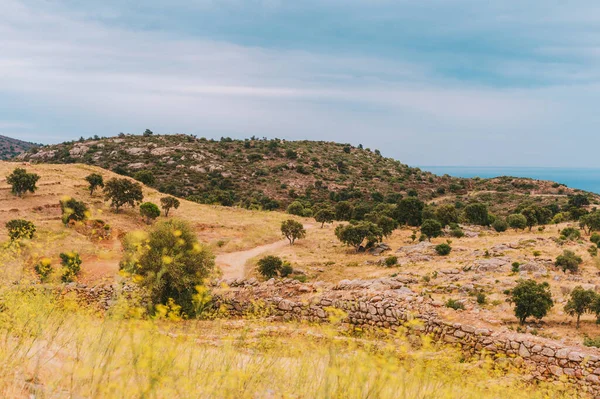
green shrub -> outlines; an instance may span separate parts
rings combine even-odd
[[[449,255],[452,249],[451,246],[446,243],[441,243],[443,244],[440,244],[435,247],[435,251],[436,251],[438,255],[443,256]]]
[[[423,222],[421,226],[421,233],[429,238],[433,238],[438,237],[443,234],[442,233],[442,227],[440,223],[436,220],[432,219],[428,219],[424,221]]]
[[[287,209],[287,213],[290,214],[298,216],[303,216],[304,209],[304,205],[300,202],[298,201],[294,201],[289,205]]]
[[[63,269],[61,278],[63,282],[67,283],[75,281],[76,277],[80,273],[82,261],[78,253],[76,252],[70,252],[66,253],[60,253],[61,262]]]
[[[592,233],[592,234],[590,238],[590,241],[598,246],[600,243],[600,234],[596,232]]]
[[[9,175],[8,175],[6,180],[9,185],[11,185],[11,191],[15,196],[21,197],[27,192],[34,193],[37,189],[36,185],[41,176],[34,173],[28,173],[25,169],[21,168],[17,168]]]
[[[556,258],[555,265],[560,268],[565,272],[569,270],[572,272],[577,272],[580,264],[583,263],[582,258],[577,255],[572,251],[568,250],[565,250],[562,255],[561,255]]]
[[[261,275],[267,279],[277,277],[282,270],[284,263],[282,259],[276,256],[268,256],[261,258],[258,262],[258,271]]]
[[[461,302],[457,300],[453,299],[448,299],[448,300],[445,304],[446,307],[451,308],[455,310],[464,310],[465,308],[464,304]]]
[[[509,227],[507,222],[505,220],[501,219],[497,218],[492,225],[493,229],[497,232],[505,232],[508,228]]]
[[[294,271],[294,269],[293,268],[289,262],[283,262],[283,264],[280,270],[280,273],[281,277],[286,277],[291,275]]]
[[[534,280],[531,279],[527,280],[519,280],[516,287],[509,291],[509,301],[515,304],[515,315],[519,320],[520,324],[524,324],[527,318],[532,316],[538,319],[543,318],[554,304],[550,290],[548,282],[538,283]]]
[[[593,347],[600,348],[600,337],[592,338],[586,335],[584,338],[583,343],[584,346],[589,347]]]
[[[85,179],[89,184],[90,195],[93,195],[94,191],[98,188],[100,188],[104,187],[104,183],[103,176],[99,174],[95,173],[91,173],[93,174],[88,175]]]
[[[35,236],[36,229],[35,225],[31,222],[26,220],[20,219],[13,219],[6,223],[6,227],[8,231],[9,238],[13,241],[21,239],[31,239]]]
[[[512,214],[507,217],[507,222],[510,227],[516,230],[522,230],[526,228],[527,226],[527,219],[524,215],[520,214]]]
[[[520,269],[520,263],[518,262],[513,262],[511,271],[514,273],[518,273]]]
[[[140,213],[146,220],[146,224],[151,224],[155,219],[159,217],[161,212],[160,211],[159,207],[155,204],[150,202],[146,202],[140,205]]]
[[[388,267],[392,267],[396,265],[397,265],[398,259],[398,257],[394,255],[390,255],[392,256],[388,256],[385,260],[385,265]]]
[[[563,239],[573,241],[579,240],[581,238],[581,234],[580,230],[572,227],[565,227],[560,233],[560,237]]]
[[[476,296],[477,303],[481,305],[483,305],[487,303],[487,299],[485,293],[482,292],[478,292]]]
[[[450,235],[453,237],[457,238],[461,238],[465,236],[465,235],[464,231],[459,227],[461,226],[456,225],[455,227],[451,227],[450,231]]]
[[[60,204],[62,212],[62,222],[66,225],[73,221],[82,221],[88,218],[89,212],[87,207],[84,202],[71,198],[60,200]]]

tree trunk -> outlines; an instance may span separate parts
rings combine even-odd
[[[576,327],[578,330],[580,326],[580,320],[581,314],[577,314]]]

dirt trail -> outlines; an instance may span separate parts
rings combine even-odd
[[[247,261],[265,252],[272,251],[289,245],[287,238],[273,243],[260,246],[247,250],[222,254],[218,255],[216,258],[216,263],[221,269],[223,273],[223,278],[228,279],[236,278],[237,279],[241,279],[245,277],[245,266]],[[303,227],[308,230],[314,227],[314,225],[307,224]]]

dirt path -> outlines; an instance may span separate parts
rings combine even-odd
[[[273,243],[260,246],[247,250],[229,253],[221,254],[216,257],[216,263],[221,269],[223,273],[223,278],[228,279],[241,279],[245,277],[245,266],[247,261],[265,252],[272,251],[289,245],[287,238]],[[303,227],[308,230],[314,227],[314,225],[307,224]]]

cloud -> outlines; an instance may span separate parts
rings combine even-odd
[[[595,48],[595,37],[588,37],[580,47],[569,47],[563,36],[578,37],[575,32],[542,38],[545,27],[569,26],[583,16],[542,11],[542,28],[531,27],[521,6],[479,6],[480,2],[452,0],[447,2],[428,1],[415,6],[415,2],[345,2],[341,19],[328,19],[343,7],[340,1],[298,5],[275,1],[229,2],[200,1],[180,3],[201,22],[207,15],[215,19],[219,33],[228,25],[232,36],[173,27],[179,20],[158,2],[146,1],[135,16],[129,15],[133,2],[105,2],[82,9],[81,3],[4,0],[0,23],[0,132],[9,132],[34,141],[55,142],[84,136],[143,131],[147,127],[158,132],[181,132],[212,136],[248,137],[252,135],[298,139],[323,139],[364,144],[412,164],[552,165],[595,162],[591,151],[600,141],[589,133],[599,121],[593,105],[598,99],[597,56],[587,49]],[[258,34],[251,40],[231,38],[251,27],[260,32],[267,26],[273,30],[269,37],[288,35],[285,39],[289,45],[264,41]],[[386,21],[407,21],[407,26],[391,30],[387,39],[378,27]],[[301,37],[313,30],[330,43],[309,43]],[[262,14],[261,26],[240,16],[236,11]],[[304,22],[306,12],[317,22],[300,32],[293,26]],[[519,33],[505,31],[506,27],[519,28],[524,41],[510,50],[509,45],[518,42]],[[582,140],[586,140],[585,148],[574,148]],[[355,43],[338,38],[347,34]],[[290,33],[281,26],[289,23]]]

